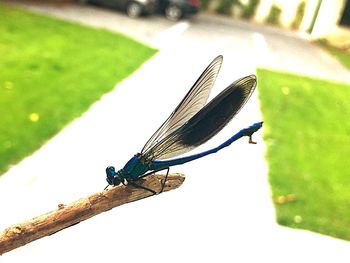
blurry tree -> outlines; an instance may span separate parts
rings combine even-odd
[[[209,6],[209,5],[211,2],[211,0],[201,0],[201,9],[203,10],[207,10]]]
[[[239,0],[220,0],[220,2],[217,8],[216,7],[216,12],[220,14],[231,15],[232,15],[232,9],[235,7],[241,7],[242,5]]]
[[[244,6],[241,16],[244,18],[249,19],[254,16],[257,8],[260,2],[260,0],[249,0],[248,4]]]
[[[266,19],[266,22],[270,24],[274,24],[276,25],[280,24],[280,17],[282,10],[278,6],[274,5],[273,4],[268,15]]]
[[[306,5],[305,1],[301,1],[298,6],[297,9],[294,20],[293,21],[291,25],[291,28],[296,30],[299,29],[301,23],[305,13],[305,9]]]

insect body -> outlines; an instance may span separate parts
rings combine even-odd
[[[142,188],[156,194],[156,192],[151,189],[146,188],[137,183],[138,180],[155,172],[166,169],[168,174],[170,167],[188,162],[216,152],[229,145],[236,140],[244,136],[249,136],[249,143],[254,143],[251,138],[253,133],[260,129],[263,123],[259,122],[241,130],[226,141],[217,147],[194,155],[172,159],[174,157],[187,152],[204,143],[218,133],[240,110],[245,104],[253,92],[256,86],[256,77],[252,75],[242,78],[234,82],[208,103],[206,104],[210,92],[220,69],[222,62],[222,56],[218,56],[211,62],[176,108],[161,126],[146,143],[141,152],[132,157],[123,168],[118,171],[112,166],[106,167],[107,179],[108,185],[116,185],[128,183],[136,187]]]

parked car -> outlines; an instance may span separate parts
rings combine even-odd
[[[157,0],[157,10],[165,15],[168,19],[176,21],[184,17],[196,14],[199,10],[200,6],[200,0]]]
[[[120,9],[125,11],[129,17],[134,17],[132,18],[138,17],[142,15],[147,15],[151,14],[155,11],[156,5],[156,0],[79,0],[80,2],[85,3],[91,3],[103,6]]]

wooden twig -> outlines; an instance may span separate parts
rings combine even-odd
[[[33,241],[52,234],[106,211],[118,206],[148,197],[152,195],[150,192],[131,186],[117,186],[78,200],[68,205],[59,204],[57,210],[53,211],[18,224],[13,225],[0,232],[0,255]],[[154,175],[145,178],[138,181],[141,185],[159,192],[161,188],[161,180],[164,179],[164,175]],[[169,174],[163,192],[178,188],[183,182],[185,178],[182,174]]]

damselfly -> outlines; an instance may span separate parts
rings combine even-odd
[[[166,177],[162,184],[162,191],[171,166],[179,165],[205,156],[214,153],[231,144],[231,143],[244,136],[249,136],[249,143],[253,143],[252,138],[253,133],[262,127],[263,122],[258,122],[246,128],[241,130],[226,141],[217,147],[194,155],[172,159],[171,158],[185,153],[206,142],[220,131],[240,110],[245,104],[253,92],[256,86],[256,79],[255,75],[250,75],[235,81],[207,104],[206,103],[207,99],[216,79],[222,63],[223,57],[218,55],[209,65],[204,71],[180,103],[166,120],[160,127],[151,137],[144,146],[141,152],[132,157],[123,168],[118,171],[112,166],[106,167],[107,181],[109,185],[129,184],[149,191],[156,194],[154,190],[144,187],[138,183],[139,179],[162,170],[167,170]]]

